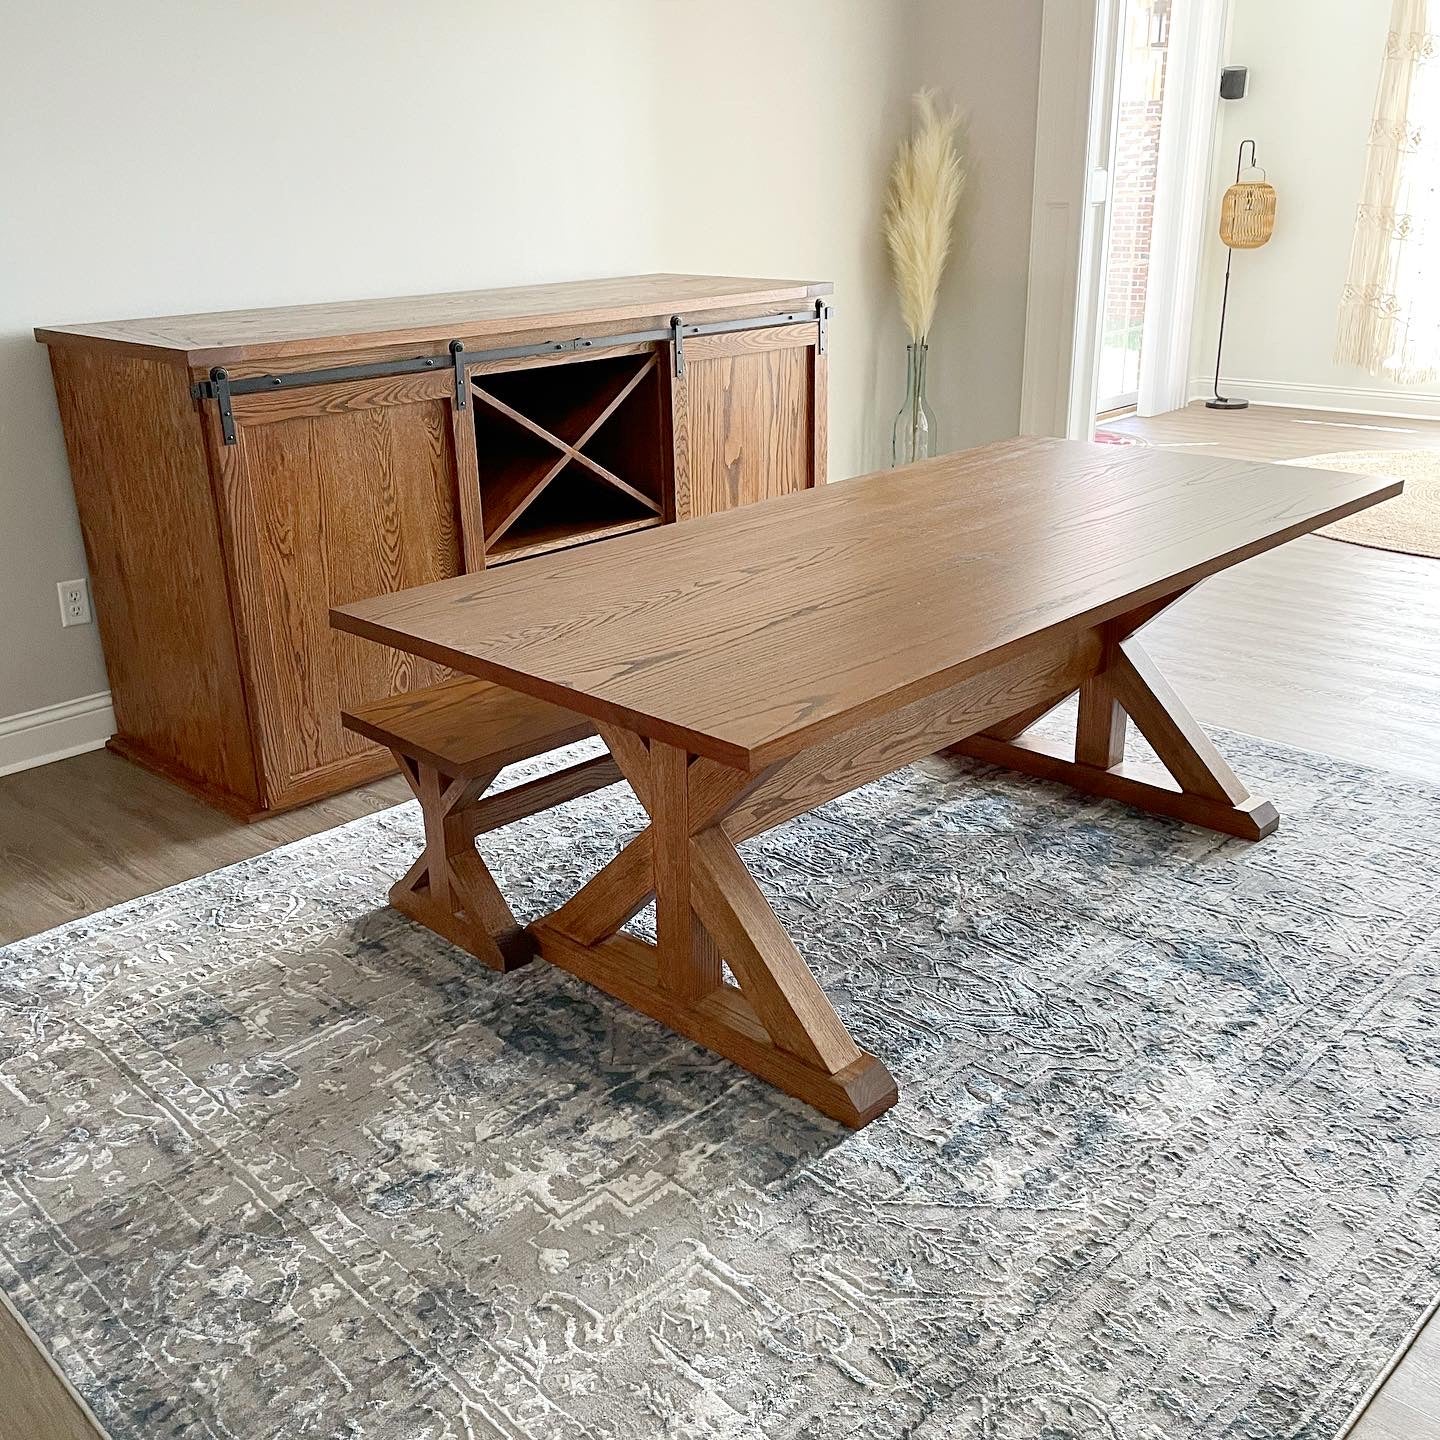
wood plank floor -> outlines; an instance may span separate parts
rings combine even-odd
[[[1440,783],[1440,562],[1308,537],[1207,582],[1147,630],[1147,646],[1203,723],[1220,725]],[[103,750],[0,779],[0,944],[37,932],[398,803],[409,794],[397,777],[249,827],[232,821],[118,757]],[[1196,406],[1167,416],[1106,422],[1106,428],[1134,431],[1153,444],[1261,459],[1287,459],[1346,449],[1440,447],[1440,424],[1271,409],[1219,414]],[[69,1440],[94,1431],[46,1365],[20,1363],[29,1340],[0,1306],[0,1386],[28,1405],[0,1406],[0,1440]],[[1428,1325],[1357,1424],[1352,1440],[1410,1440],[1440,1435],[1440,1324]]]
[[[0,945],[255,855],[406,800],[410,793],[398,775],[306,807],[247,825],[225,816],[155,775],[103,749],[0,778]]]
[[[1258,460],[1297,460],[1311,456],[1358,450],[1440,449],[1440,422],[1257,405],[1239,412],[1209,411],[1200,402],[1157,417],[1127,416],[1099,421],[1101,428],[1139,435],[1154,446]]]

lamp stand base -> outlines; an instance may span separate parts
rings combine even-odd
[[[1218,397],[1205,401],[1206,408],[1217,410],[1242,410],[1248,408],[1250,403],[1248,400],[1239,398]]]

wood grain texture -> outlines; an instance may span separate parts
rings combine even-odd
[[[0,1440],[108,1440],[108,1433],[48,1358],[31,1331],[5,1297],[0,1297],[0,1381],[3,1385],[3,1398],[0,1402]]]
[[[1228,725],[1286,743],[1431,779],[1440,779],[1440,751],[1435,744],[1435,700],[1440,690],[1440,568],[1431,560],[1308,537],[1206,584],[1146,631],[1146,647],[1187,696],[1201,723]],[[1299,460],[1318,454],[1367,449],[1440,449],[1440,421],[1259,406],[1240,412],[1212,412],[1198,404],[1160,416],[1106,421],[1107,427],[1135,434],[1166,450],[1258,460]]]
[[[534,951],[473,843],[477,835],[588,793],[619,778],[619,768],[606,756],[571,766],[488,797],[485,792],[504,767],[542,755],[593,733],[593,728],[578,717],[546,703],[485,682],[457,678],[413,693],[390,696],[344,715],[345,726],[390,749],[420,806],[425,834],[424,852],[388,893],[391,906],[469,952],[490,968],[503,971],[527,962]]]
[[[1103,652],[1099,672],[1082,685],[1079,692],[1075,752],[1076,762],[1107,769],[1120,763],[1124,758],[1129,717],[1117,697],[1112,670],[1119,653],[1118,640],[1112,632],[1116,628],[1113,622],[1101,628]],[[993,738],[1013,738],[1040,716],[1030,709],[1010,719],[1010,732],[1007,736],[994,735]]]
[[[624,773],[641,805],[649,812],[652,793],[652,762],[649,748],[646,742],[632,732],[602,723],[597,727],[602,738]]]
[[[236,395],[231,399],[236,421],[249,426],[324,415],[339,415],[397,405],[405,406],[450,398],[454,388],[453,373],[448,370],[415,375],[386,376]]]
[[[1440,692],[1440,563],[1313,538],[1303,538],[1207,581],[1147,629],[1144,643],[1203,720],[1440,784],[1440,754],[1434,745],[1435,695]],[[409,797],[399,776],[245,826],[218,813],[107,751],[96,751],[0,779],[0,944],[31,934],[366,814]],[[1440,444],[1440,424],[1256,408],[1207,423],[1210,411],[1140,422],[1161,443],[1197,443],[1207,455],[1226,445],[1255,458],[1283,458],[1342,448],[1345,436],[1358,436],[1360,448],[1375,447],[1374,426],[1403,428],[1401,443]],[[1407,1440],[1440,1432],[1440,1320],[1432,1320],[1362,1417],[1348,1440]],[[47,1368],[25,1368],[24,1334],[0,1334],[0,1373],[7,1377],[10,1413],[28,1424],[27,1405],[44,1414],[59,1384]],[[38,1427],[20,1432],[37,1440],[92,1440],[62,1428],[54,1434]]]
[[[476,802],[466,816],[467,836],[472,838],[511,823],[516,820],[620,782],[624,777],[611,756],[599,755],[561,770],[545,774],[486,796]]]
[[[136,748],[172,764],[199,788],[227,792],[254,806],[259,801],[259,782],[251,750],[240,660],[230,621],[228,589],[206,458],[183,369],[138,357],[65,350],[52,352],[52,366],[119,735]]]
[[[987,668],[1055,627],[1087,629],[1397,492],[1393,481],[1059,441],[1019,440],[789,496],[606,545],[507,574],[497,571],[336,608],[336,626],[548,699],[740,768],[755,769]]]
[[[464,571],[469,573],[484,569],[486,562],[484,539],[484,515],[478,479],[478,460],[476,431],[471,412],[452,403],[447,406],[450,418],[457,490],[457,508]]]
[[[1021,737],[1023,729],[1046,711],[1043,706],[1028,702],[1009,720],[947,747],[950,751],[1071,784],[1087,793],[1123,800],[1134,806],[1252,840],[1263,838],[1278,826],[1278,814],[1269,802],[1254,801],[1142,647],[1136,633],[1167,605],[1151,602],[1094,629],[1090,656],[1097,667],[1079,686],[1074,745],[1068,755],[1063,744],[1033,743]],[[1133,718],[1167,772],[1160,783],[1125,766],[1125,720]]]
[[[810,350],[810,361],[812,388],[811,418],[812,432],[811,450],[812,458],[812,485],[818,486],[828,483],[829,476],[828,465],[828,353],[821,353],[817,347]]]
[[[756,782],[754,777],[604,723],[601,731],[623,770],[634,776],[652,823],[554,914],[531,927],[543,955],[849,1125],[863,1125],[896,1101],[894,1081],[879,1061],[859,1050],[750,875],[720,823]],[[656,943],[650,946],[616,932],[654,896]],[[738,980],[738,988],[725,982],[725,962]]]
[[[590,325],[650,317],[679,310],[705,310],[811,299],[831,292],[825,282],[656,273],[645,275],[433,295],[365,300],[36,328],[35,339],[52,346],[100,343],[178,359],[189,365],[215,365],[241,360],[302,356],[371,345],[402,345],[537,329],[562,317],[568,325]]]
[[[563,314],[549,318],[542,330],[518,329],[471,337],[449,335],[431,341],[395,343],[389,341],[290,357],[227,360],[226,367],[232,379],[271,375],[281,370],[314,369],[428,356],[442,360],[449,369],[448,339],[459,338],[467,345],[467,373],[477,377],[520,369],[574,364],[627,355],[644,355],[654,352],[656,341],[613,343],[615,338],[639,329],[666,328],[673,312],[666,311],[619,321],[593,322],[573,327]],[[740,315],[788,314],[796,309],[794,300],[705,310],[685,309],[685,320],[696,323],[731,320]],[[554,340],[557,334],[566,339],[583,338],[596,346],[572,351],[544,351],[536,356],[483,358],[481,352]],[[203,379],[208,375],[209,365],[192,365],[192,379]],[[158,358],[174,361],[167,353]]]
[[[774,1044],[748,1001],[735,986],[723,985],[693,1005],[681,1002],[656,985],[654,949],[627,935],[617,935],[600,945],[585,947],[547,921],[532,928],[541,956],[696,1043],[710,1049],[787,1093],[798,1096],[831,1118],[854,1129],[869,1123],[897,1103],[896,1083],[881,1062],[866,1052],[843,1070],[830,1074]]]
[[[810,359],[814,345],[802,343],[794,330],[761,330],[709,337],[686,343],[686,372],[682,384],[688,452],[683,494],[677,501],[681,518],[704,516],[810,487],[816,472],[814,448],[815,406]]]
[[[1218,802],[1243,803],[1248,794],[1163,675],[1135,638],[1123,641],[1107,673],[1113,693],[1182,788]]]
[[[435,683],[438,668],[416,658],[333,635],[326,622],[328,607],[338,600],[396,590],[461,572],[458,487],[448,400],[341,410],[327,404],[320,413],[242,428],[237,480],[227,491],[236,535],[238,552],[252,556],[257,573],[244,584],[250,638],[258,658],[250,683],[259,696],[268,744],[263,790],[268,805],[282,804],[311,777],[322,777],[367,748],[368,742],[343,728],[339,712],[394,693]]]
[[[251,823],[229,817],[141,767],[104,749],[0,778],[0,944],[159,889],[406,800],[410,793],[398,776],[321,801],[297,812],[265,816]]]
[[[344,725],[378,744],[428,762],[453,777],[465,777],[519,762],[595,734],[595,725],[572,712],[509,689],[469,678],[451,678],[420,690],[393,694],[343,712]]]
[[[656,908],[657,982],[661,989],[682,1003],[693,1003],[717,988],[724,978],[718,949],[693,912],[691,901],[691,861],[688,776],[689,758],[685,751],[663,744],[652,744],[648,804],[653,826],[652,863]]]
[[[1236,412],[1211,412],[1199,401],[1182,409],[1151,417],[1127,415],[1104,419],[1103,428],[1137,436],[1155,447],[1262,461],[1299,460],[1328,453],[1382,449],[1440,449],[1440,422],[1383,415],[1367,415],[1263,405]]]
[[[430,681],[435,668],[404,654],[382,655],[325,632],[327,604],[623,536],[677,518],[672,435],[679,434],[660,342],[606,344],[627,329],[662,329],[676,312],[697,323],[762,318],[801,308],[831,287],[820,282],[653,275],[506,290],[72,327],[36,332],[50,345],[120,723],[117,748],[236,816],[281,809],[382,773],[388,762],[338,725],[339,704]],[[189,387],[222,360],[235,380],[417,356],[437,363],[432,371],[306,386],[273,385],[232,398],[239,443],[225,444],[215,399],[193,400]],[[728,336],[695,338],[697,364],[769,363],[789,347],[813,351],[815,325],[766,326]],[[472,351],[560,338],[577,349],[475,363],[461,406],[446,341],[459,338]],[[707,464],[744,429],[765,419],[730,415],[697,454]],[[764,458],[763,436],[751,434],[745,466]],[[824,428],[807,393],[811,428]],[[737,503],[766,487],[736,490]]]
[[[912,702],[784,760],[729,809],[722,822],[726,835],[737,842],[761,833],[827,801],[926,756],[1034,703],[1034,696],[1044,697],[1046,710],[1080,685],[1099,665],[1103,647],[1097,630],[1067,634],[1048,640],[946,690]]]
[[[652,832],[648,828],[630,842],[574,895],[547,918],[546,924],[555,931],[562,932],[579,946],[590,947],[611,936],[648,905],[654,897]],[[651,984],[655,980],[651,965]]]
[[[1436,562],[1304,537],[1201,585],[1147,630],[1144,643],[1203,720],[1440,784],[1440,757],[1434,745],[1435,697],[1440,683],[1440,566]],[[249,825],[235,823],[105,750],[0,778],[0,944],[36,932],[396,803],[409,795],[398,777]],[[1440,424],[1255,409],[1220,419],[1230,430],[1206,430],[1204,411],[1187,432],[1212,455],[1217,444],[1251,444],[1234,422],[1262,421],[1252,454],[1275,458],[1343,448],[1338,439],[1351,431],[1373,448],[1375,426],[1404,426],[1405,433],[1440,443]],[[1440,1321],[1432,1321],[1362,1418],[1349,1440],[1408,1440],[1440,1431]],[[12,1407],[48,1404],[50,1372],[24,1371],[0,1350]],[[71,1440],[70,1433],[36,1430],[37,1440]]]
[[[1024,737],[1006,743],[977,735],[955,747],[957,753],[1056,783],[1064,784],[1088,794],[1125,803],[1131,807],[1251,841],[1261,840],[1275,831],[1280,820],[1272,802],[1251,796],[1233,802],[1178,789],[1163,771],[1126,761],[1108,770],[1077,762],[1066,753],[1064,745]]]
[[[859,1050],[732,845],[717,829],[712,828],[690,842],[694,911],[734,973],[746,997],[775,1046],[827,1072],[836,1073],[861,1058]]]
[[[469,811],[499,770],[497,766],[467,778],[453,779],[432,765],[397,749],[394,757],[420,805],[426,839],[421,856],[389,891],[389,905],[416,922],[433,930],[492,969],[504,972],[529,962],[535,952],[474,846]]]
[[[1440,1435],[1440,1313],[1435,1313],[1418,1331],[1393,1369],[1342,1440],[1415,1440]]]
[[[583,360],[563,367],[525,368],[470,381],[475,417],[477,470],[487,557],[496,562],[594,540],[640,520],[660,523],[671,469],[662,449],[665,432],[661,414],[656,349],[640,355]]]

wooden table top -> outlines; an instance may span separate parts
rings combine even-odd
[[[336,627],[548,699],[744,769],[757,769],[871,716],[953,684],[1045,634],[1099,623],[1401,491],[1399,481],[1143,449],[1021,438],[574,550],[345,605],[331,612]]]

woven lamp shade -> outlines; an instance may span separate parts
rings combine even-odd
[[[1222,198],[1219,229],[1220,238],[1230,249],[1254,249],[1264,245],[1273,235],[1276,210],[1276,190],[1268,182],[1236,182],[1226,190]]]

